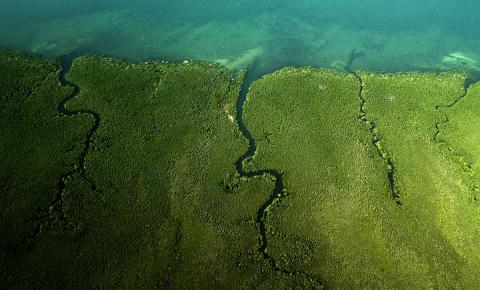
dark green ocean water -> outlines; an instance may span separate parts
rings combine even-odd
[[[353,50],[362,55],[355,60],[353,67],[377,71],[438,70],[461,68],[475,72],[480,69],[480,0],[329,0],[266,0],[262,1],[252,0],[223,1],[215,0],[50,0],[46,1],[22,0],[0,0],[0,47],[26,50],[48,57],[72,53],[78,55],[91,53],[122,57],[133,60],[160,59],[180,61],[186,59],[215,61],[234,68],[245,67],[255,63],[259,74],[289,65],[343,68],[348,61]]]

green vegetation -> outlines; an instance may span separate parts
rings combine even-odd
[[[56,203],[61,191],[57,184],[65,172],[71,171],[78,163],[77,158],[82,149],[83,141],[93,121],[88,116],[82,115],[67,117],[57,114],[57,105],[65,98],[72,94],[72,88],[62,87],[58,81],[60,70],[59,61],[45,61],[16,52],[0,51],[0,193],[0,245],[2,249],[0,256],[0,264],[2,271],[2,285],[5,281],[4,271],[10,268],[12,263],[24,258],[22,253],[32,245],[32,240],[44,230],[58,231],[70,226],[61,221],[62,214]]]
[[[283,171],[287,196],[271,208],[267,220],[269,243],[268,251],[283,268],[309,273],[321,277],[327,288],[432,288],[478,288],[479,250],[474,248],[479,241],[478,209],[465,194],[465,186],[435,140],[436,124],[444,120],[438,106],[450,103],[462,95],[464,76],[452,74],[402,74],[388,75],[360,73],[362,87],[354,76],[319,70],[287,68],[264,77],[252,85],[246,108],[246,122],[257,142],[257,153],[251,165],[256,168],[272,168]],[[390,181],[398,192],[402,205],[398,205],[392,197]]]
[[[93,136],[85,162],[85,176],[77,172],[65,179],[66,188],[61,195],[62,217],[75,226],[54,230],[47,228],[33,237],[29,248],[9,254],[8,259],[2,257],[2,287],[28,288],[103,287],[159,287],[188,288],[191,284],[203,288],[219,287],[227,288],[255,282],[262,272],[262,260],[256,257],[257,231],[254,219],[256,211],[273,186],[271,180],[259,178],[247,182],[235,176],[234,162],[247,148],[234,122],[229,122],[242,80],[242,74],[232,80],[232,74],[224,68],[202,63],[174,65],[158,63],[136,64],[95,57],[85,57],[76,60],[67,78],[81,87],[80,95],[66,104],[68,111],[90,110],[98,113],[101,119],[100,126]],[[34,225],[29,218],[34,217],[35,207],[48,208],[57,193],[56,184],[63,172],[70,171],[67,161],[73,164],[93,123],[89,115],[74,117],[61,116],[55,110],[60,101],[72,93],[71,88],[60,86],[58,64],[16,54],[4,53],[2,57],[2,76],[5,72],[12,78],[2,83],[2,167],[10,170],[2,170],[2,230],[2,249],[19,244],[23,237],[15,220],[21,220],[26,236]],[[87,179],[93,180],[99,190],[93,191]]]
[[[476,145],[480,135],[474,124],[480,123],[479,104],[480,85],[464,86],[467,78],[459,74],[376,74],[364,72],[349,74],[310,68],[283,68],[251,84],[244,110],[246,128],[239,128],[235,121],[237,100],[246,72],[235,73],[221,66],[202,62],[171,64],[164,62],[135,63],[96,56],[78,57],[64,76],[58,60],[49,61],[14,52],[0,51],[0,168],[1,288],[141,288],[222,289],[255,288],[266,289],[321,288],[319,281],[327,288],[479,288],[480,265],[480,217],[478,213],[480,152]],[[240,132],[248,129],[255,140],[256,150],[254,157],[245,156],[244,169],[249,173],[242,177],[234,165],[249,147]],[[279,183],[269,173],[280,173]]]
[[[455,169],[439,143],[438,126],[446,121],[442,108],[453,104],[465,94],[464,90],[465,76],[456,74],[428,74],[374,75],[365,73],[360,75],[365,83],[365,110],[369,119],[377,122],[381,145],[391,157],[396,167],[396,182],[404,207],[400,210],[401,216],[395,219],[395,228],[401,229],[403,241],[418,253],[417,257],[423,261],[425,273],[419,281],[425,281],[443,287],[455,287],[471,289],[478,288],[479,254],[477,247],[479,240],[479,221],[478,208],[468,191],[468,184],[462,181],[462,172]],[[470,130],[476,131],[471,125]]]
[[[90,269],[88,285],[115,287],[163,287],[182,288],[192,284],[202,288],[218,287],[229,288],[250,281],[258,271],[245,271],[237,267],[238,255],[255,252],[257,241],[256,225],[253,221],[256,210],[271,188],[273,183],[264,179],[256,179],[248,183],[235,177],[234,161],[246,150],[245,141],[241,138],[237,126],[228,119],[234,113],[234,104],[242,82],[242,74],[233,79],[231,73],[227,69],[205,63],[165,64],[156,62],[137,64],[95,57],[85,57],[76,60],[67,78],[81,87],[81,93],[75,100],[66,104],[69,110],[89,109],[99,113],[102,122],[92,141],[92,149],[86,157],[87,174],[93,178],[102,192],[101,198],[109,214],[101,221],[87,220],[91,232],[85,235],[82,250],[82,269],[92,263],[99,266]]]
[[[479,172],[480,160],[480,147],[478,146],[480,139],[480,130],[473,130],[480,122],[480,117],[478,108],[480,100],[480,83],[477,83],[468,88],[465,95],[456,102],[439,108],[445,116],[444,120],[439,125],[439,129],[437,139],[442,145],[448,158],[452,160],[459,167],[465,182],[468,186],[471,192],[471,197],[478,201],[480,198],[479,194],[480,180]]]

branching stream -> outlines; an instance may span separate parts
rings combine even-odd
[[[322,285],[321,281],[317,278],[307,273],[298,271],[290,271],[279,267],[274,257],[267,252],[267,248],[269,244],[268,233],[266,227],[266,221],[268,217],[268,209],[280,200],[287,196],[284,190],[284,184],[282,174],[278,171],[270,169],[250,171],[246,169],[247,165],[251,160],[255,154],[257,149],[255,140],[243,121],[244,113],[244,106],[246,102],[250,86],[255,80],[251,71],[255,70],[255,64],[253,64],[246,76],[240,92],[236,107],[237,111],[236,120],[243,135],[248,141],[249,145],[247,151],[236,161],[236,168],[240,176],[249,178],[257,176],[269,176],[273,177],[275,181],[275,185],[274,189],[266,201],[261,205],[256,214],[256,222],[258,226],[259,236],[259,242],[258,251],[268,262],[275,271],[288,275],[295,275],[302,276],[310,280],[315,281],[320,285]]]
[[[91,177],[86,174],[85,167],[86,156],[91,146],[92,137],[100,126],[100,117],[98,113],[90,110],[79,110],[71,111],[66,108],[66,103],[78,96],[80,92],[79,86],[67,80],[66,76],[72,65],[75,56],[72,54],[64,57],[62,63],[59,79],[62,86],[73,87],[72,93],[63,99],[57,106],[57,112],[61,115],[71,117],[71,116],[86,115],[90,116],[94,119],[94,123],[88,132],[86,137],[83,143],[83,147],[76,161],[77,165],[71,170],[63,174],[57,182],[57,194],[47,208],[40,209],[37,215],[32,220],[32,232],[21,244],[29,245],[35,241],[43,228],[48,227],[53,218],[66,230],[73,228],[75,226],[65,215],[63,208],[63,197],[66,187],[67,180],[78,174],[89,183],[92,191],[101,192]],[[56,215],[52,217],[52,208]]]
[[[378,154],[378,156],[384,160],[387,166],[387,178],[390,192],[391,196],[395,202],[399,206],[403,206],[400,198],[400,193],[396,185],[395,176],[396,168],[392,158],[381,149],[380,144],[381,139],[376,132],[377,126],[374,120],[370,120],[367,118],[367,114],[365,110],[365,104],[366,100],[364,94],[364,82],[360,75],[353,69],[353,64],[356,59],[364,56],[364,54],[355,50],[352,50],[346,67],[346,71],[354,75],[354,77],[358,80],[359,84],[359,89],[358,94],[360,102],[360,113],[358,119],[368,125],[371,138],[371,142]]]

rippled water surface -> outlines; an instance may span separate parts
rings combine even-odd
[[[332,0],[328,1],[316,0],[239,0],[235,1],[205,0],[93,0],[50,0],[46,1],[20,0],[0,0],[0,46],[6,48],[19,48],[49,57],[73,52],[78,55],[94,53],[122,57],[134,60],[155,59],[177,60],[190,59],[215,61],[234,68],[245,67],[255,63],[259,74],[288,65],[308,65],[343,69],[354,49],[361,56],[356,59],[353,67],[378,71],[433,70],[460,68],[475,72],[480,70],[480,1],[466,0],[461,1],[449,0]]]

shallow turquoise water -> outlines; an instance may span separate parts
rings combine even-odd
[[[44,1],[22,0],[0,0],[0,47],[19,48],[49,57],[70,53],[79,54],[95,53],[137,60],[152,59],[182,60],[187,59],[215,61],[234,68],[248,67],[254,63],[258,75],[287,65],[344,68],[353,50],[362,55],[352,64],[357,68],[379,71],[438,70],[461,68],[474,72],[479,71],[480,64],[480,1],[466,0],[461,1],[447,0],[335,0],[326,1],[314,0],[266,0],[262,1],[246,0],[229,1],[209,0],[139,0],[135,1],[119,0],[52,0]]]

